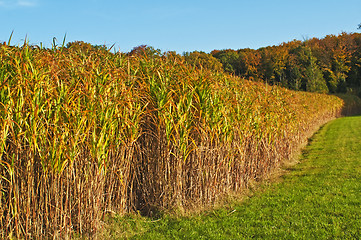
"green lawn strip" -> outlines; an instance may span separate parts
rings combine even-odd
[[[157,221],[141,217],[115,217],[112,224],[105,233],[110,239],[120,239],[124,238],[135,239],[249,239],[253,238],[264,239],[361,239],[361,116],[337,119],[327,124],[314,135],[309,144],[304,150],[300,159],[301,163],[287,169],[287,173],[274,182],[264,184],[249,198],[231,208],[220,209],[189,217],[178,218],[166,215]]]

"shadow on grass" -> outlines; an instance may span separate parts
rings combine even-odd
[[[361,114],[361,100],[358,96],[349,94],[338,94],[334,95],[340,98],[344,101],[344,106],[341,112],[342,116],[356,116],[356,115],[360,116]]]

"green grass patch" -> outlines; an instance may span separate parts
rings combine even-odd
[[[335,120],[322,127],[310,140],[310,144],[305,148],[300,159],[300,163],[286,169],[286,173],[277,179],[264,183],[244,201],[234,205],[188,217],[177,217],[169,215],[162,216],[158,219],[151,219],[138,216],[116,217],[110,219],[107,226],[102,234],[102,238],[119,239],[254,239],[361,239],[361,116],[348,117]]]

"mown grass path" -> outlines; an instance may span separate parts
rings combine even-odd
[[[133,233],[127,236],[132,239],[270,239],[361,239],[361,116],[347,117],[335,120],[322,127],[313,137],[300,158],[301,163],[287,169],[287,173],[274,182],[264,185],[249,198],[231,209],[222,209],[195,216],[184,218],[164,217],[156,222],[132,219],[119,219],[118,225],[126,231],[131,229]],[[110,231],[112,238],[116,239],[116,232]]]

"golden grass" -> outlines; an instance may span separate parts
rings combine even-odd
[[[104,215],[110,212],[124,213],[137,210],[149,215],[154,208],[186,208],[190,206],[211,204],[224,194],[241,191],[251,179],[260,179],[290,155],[309,130],[340,114],[344,102],[335,96],[293,91],[274,86],[269,86],[191,66],[185,63],[183,57],[170,53],[149,55],[139,54],[131,56],[110,53],[103,49],[61,48],[45,49],[29,46],[13,47],[2,44],[0,48],[0,136],[1,177],[0,216],[0,236],[4,238],[11,236],[27,238],[65,238],[76,232],[91,234],[96,232]]]

